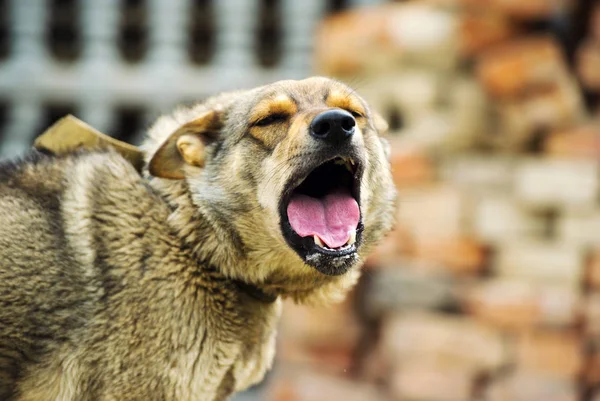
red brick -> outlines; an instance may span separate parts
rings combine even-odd
[[[351,75],[359,72],[389,69],[390,64],[404,57],[431,65],[452,63],[456,38],[454,14],[445,11],[437,7],[422,3],[410,3],[406,4],[389,4],[373,7],[364,7],[355,11],[349,11],[329,17],[322,23],[317,31],[315,51],[316,55],[316,69],[319,73],[331,75]]]
[[[464,236],[457,236],[440,239],[431,239],[421,238],[415,244],[415,254],[414,256],[422,260],[439,264],[455,274],[476,274],[480,273],[486,260],[487,252],[485,247],[479,242],[472,237]]]
[[[576,56],[576,70],[581,82],[585,88],[591,91],[600,91],[600,40],[598,41],[589,41],[585,42],[578,48]]]
[[[586,349],[586,354],[585,367],[583,373],[583,380],[585,384],[589,387],[594,387],[599,388],[600,384],[600,345],[598,342],[599,337],[595,337],[595,338],[585,343]]]
[[[316,68],[320,73],[334,75],[352,74],[366,67],[368,62],[374,62],[363,55],[372,54],[373,50],[390,51],[385,39],[385,17],[378,8],[366,8],[361,13],[353,12],[347,12],[334,15],[324,20],[317,30],[315,46]]]
[[[395,263],[400,256],[400,247],[397,242],[396,233],[395,231],[386,237],[374,250],[368,257],[363,268],[368,269],[375,268]]]
[[[491,46],[507,40],[516,34],[516,29],[513,23],[505,15],[486,8],[474,7],[468,7],[460,14],[459,37],[460,48],[462,56],[471,56],[489,48]]]
[[[595,290],[600,290],[600,250],[596,249],[592,251],[591,250],[586,268],[586,284],[591,288]]]
[[[583,310],[584,330],[585,335],[589,338],[596,339],[600,339],[600,292],[594,291],[586,297]],[[598,353],[600,353],[600,344],[597,343]]]
[[[582,347],[581,338],[572,331],[548,331],[534,331],[525,333],[519,336],[517,344],[517,364],[521,369],[554,377],[562,377],[568,379],[574,378],[581,372],[583,361]]]
[[[595,41],[600,42],[600,4],[596,4],[596,5],[593,9],[590,21],[590,32],[589,32],[591,39],[592,37]]]
[[[555,131],[548,135],[544,141],[544,151],[551,156],[585,158],[600,159],[600,122],[595,122],[576,126],[572,128],[564,129]]]
[[[350,302],[346,301],[345,303],[316,308],[296,305],[290,302],[285,304],[280,326],[278,358],[289,362],[306,363],[324,367],[333,372],[340,372],[350,369],[353,363],[353,357],[361,331],[359,324],[350,308]]]
[[[497,109],[499,122],[498,145],[511,150],[520,150],[527,147],[537,134],[545,131],[569,126],[583,121],[584,115],[584,109],[579,89],[571,79],[563,79],[559,76],[554,78],[556,84],[551,84],[540,90],[532,91],[514,100],[498,102]]]
[[[408,229],[400,224],[396,224],[393,229],[383,241],[368,257],[365,263],[364,269],[376,268],[384,266],[394,266],[398,264],[401,258],[414,254],[414,239]]]
[[[477,74],[484,86],[492,95],[500,97],[514,97],[522,94],[532,86],[543,86],[554,85],[558,75],[566,75],[566,68],[558,44],[548,37],[533,37],[531,38],[515,40],[489,50],[482,55],[477,66]]]
[[[490,0],[483,2],[480,0],[462,0],[463,3],[475,6],[484,6],[497,13],[505,14],[518,19],[529,20],[546,19],[558,14],[567,13],[573,6],[575,0],[558,0],[554,1],[542,0],[529,0],[525,1],[515,0]]]
[[[405,142],[400,138],[391,136],[387,138],[390,144],[391,152],[390,160],[394,182],[398,188],[402,189],[408,187],[417,186],[432,182],[434,177],[434,167],[431,159],[422,148],[413,146],[407,146]]]

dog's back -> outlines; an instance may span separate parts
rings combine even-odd
[[[0,400],[10,399],[13,392],[13,385],[26,367],[37,362],[61,341],[65,341],[69,326],[78,325],[84,316],[77,316],[85,313],[85,308],[73,307],[78,303],[85,304],[82,278],[75,269],[63,267],[72,263],[72,255],[65,241],[63,219],[60,201],[65,191],[64,171],[66,166],[73,163],[68,159],[56,159],[36,153],[18,162],[0,164],[0,226],[2,230],[0,237]],[[49,322],[50,312],[62,312],[53,314],[56,318]]]
[[[86,244],[85,235],[92,232],[90,227],[86,227],[85,216],[91,214],[94,191],[98,197],[103,193],[102,180],[95,183],[94,174],[106,168],[129,170],[133,178],[136,172],[119,156],[113,153],[83,154],[61,158],[34,153],[19,162],[0,164],[0,400],[11,400],[18,391],[14,385],[29,372],[42,371],[50,356],[60,352],[61,347],[67,348],[78,342],[101,305],[102,290],[99,285],[99,271],[90,269],[81,261],[93,256],[92,244]],[[110,174],[101,174],[105,179],[110,179]],[[116,176],[123,173],[115,170]]]

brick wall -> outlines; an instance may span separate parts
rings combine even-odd
[[[322,25],[318,36],[316,62],[321,72],[349,79],[391,123],[392,168],[399,191],[398,226],[368,263],[359,286],[346,303],[326,309],[285,306],[275,374],[267,383],[267,398],[272,401],[402,400],[415,401],[551,401],[600,400],[600,124],[596,101],[600,86],[600,6],[588,1],[433,0],[390,4],[331,17]]]

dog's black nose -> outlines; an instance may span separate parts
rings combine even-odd
[[[310,134],[315,138],[326,141],[333,144],[339,144],[349,139],[354,134],[356,122],[354,118],[349,112],[339,109],[333,109],[321,113],[314,118],[310,126]]]

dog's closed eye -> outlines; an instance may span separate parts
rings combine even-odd
[[[289,116],[286,114],[280,113],[276,113],[264,117],[252,123],[252,126],[264,127],[267,126],[274,124],[285,122],[287,120]]]
[[[351,113],[351,115],[355,118],[361,118],[365,116],[363,114],[351,109],[347,109],[347,111]]]

